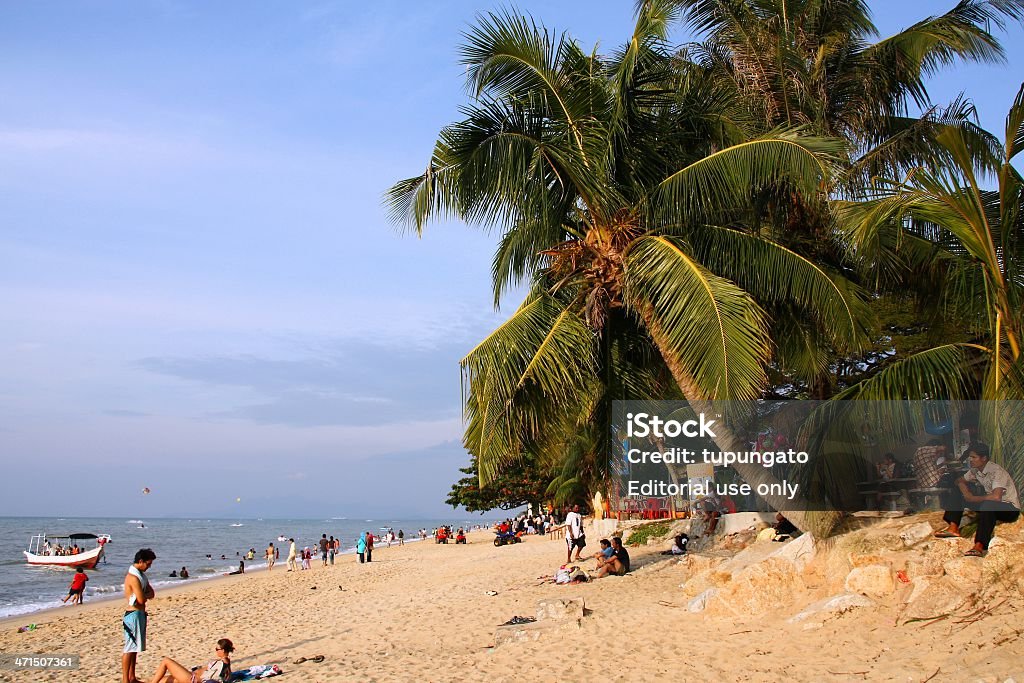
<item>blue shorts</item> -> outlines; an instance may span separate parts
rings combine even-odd
[[[123,653],[136,653],[145,651],[147,616],[146,612],[139,610],[125,612],[123,619],[123,626],[125,642]]]

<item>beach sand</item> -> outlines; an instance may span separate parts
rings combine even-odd
[[[690,613],[680,587],[681,569],[674,558],[658,555],[661,546],[631,549],[635,569],[630,575],[565,586],[545,582],[565,560],[564,542],[529,536],[524,543],[495,549],[489,532],[471,533],[469,545],[438,545],[428,541],[375,550],[373,563],[360,565],[348,554],[333,565],[288,574],[283,567],[161,591],[150,605],[148,650],[139,656],[138,674],[149,677],[164,654],[190,666],[210,660],[216,638],[229,637],[235,642],[234,669],[277,662],[285,672],[282,681],[632,681],[688,680],[755,681],[783,680],[1004,681],[1011,675],[1024,682],[1024,623],[1019,616],[1020,595],[985,618],[972,623],[897,624],[897,606],[863,608],[808,624],[785,622],[797,609],[766,615],[735,614],[727,617]],[[0,681],[119,681],[122,602],[109,600],[6,620],[0,627],[0,653],[77,653],[82,657],[80,672],[0,672]],[[540,598],[584,597],[588,612],[579,629],[555,629],[534,642],[494,645],[495,628],[515,615],[534,616]],[[293,664],[295,658],[324,654],[324,662]],[[30,633],[16,633],[17,626],[32,621],[42,626]],[[593,570],[593,559],[582,565]]]

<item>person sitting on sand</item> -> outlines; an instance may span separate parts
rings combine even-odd
[[[613,553],[612,557],[605,561],[599,560],[597,578],[602,578],[609,575],[623,576],[630,570],[630,558],[628,552],[624,547],[620,537],[614,536],[611,540]]]
[[[686,554],[689,538],[687,534],[683,533],[675,536],[672,547],[668,550],[662,552],[662,555],[681,555]]]
[[[191,683],[210,682],[229,683],[232,677],[229,654],[234,650],[232,641],[226,638],[221,638],[216,645],[216,658],[205,664],[190,670],[168,657],[163,658],[154,676],[149,683],[160,683],[164,680],[168,683]]]
[[[611,542],[607,539],[602,539],[599,541],[600,551],[591,556],[598,561],[598,567],[600,567],[602,563],[610,559],[614,554],[614,550],[611,545]]]
[[[943,519],[948,527],[933,534],[938,538],[957,538],[960,534],[960,524],[965,506],[977,511],[977,528],[974,545],[964,556],[982,557],[986,554],[997,522],[1015,522],[1020,516],[1020,504],[1016,486],[1009,474],[1004,468],[990,461],[988,444],[974,442],[967,448],[970,470],[955,481],[956,487],[946,501]],[[971,489],[971,485],[980,486],[982,492],[978,493]]]
[[[240,560],[238,569],[232,572],[230,572],[226,575],[235,575],[244,574],[245,569],[244,560]]]

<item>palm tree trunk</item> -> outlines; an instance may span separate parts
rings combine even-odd
[[[769,494],[762,496],[775,510],[786,510],[785,516],[800,530],[811,533],[817,538],[826,537],[835,526],[841,516],[838,512],[821,513],[792,508],[802,508],[807,499],[799,494],[792,500],[781,495]],[[711,415],[715,413],[712,401],[705,397],[693,378],[673,354],[662,351],[663,357],[678,386],[694,412]],[[736,463],[732,465],[744,480],[756,491],[759,485],[767,485],[768,489],[777,488],[781,484],[767,468],[758,465]],[[724,423],[716,423],[714,441],[720,450],[738,452],[748,450],[746,444]],[[646,326],[659,350],[668,349],[664,336],[649,309],[642,309],[640,312]]]

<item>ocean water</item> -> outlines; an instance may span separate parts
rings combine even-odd
[[[433,520],[272,519],[194,519],[60,518],[0,517],[0,618],[33,612],[59,606],[68,589],[74,570],[29,566],[22,552],[27,549],[30,537],[39,533],[55,535],[83,532],[111,534],[112,542],[105,547],[106,562],[101,561],[94,570],[90,570],[84,601],[121,595],[124,576],[138,549],[151,548],[158,556],[148,575],[155,588],[208,579],[235,570],[249,548],[256,548],[256,559],[246,562],[246,571],[265,568],[264,553],[269,542],[281,548],[280,564],[287,558],[288,542],[278,543],[278,537],[295,538],[297,547],[315,546],[323,533],[341,539],[342,556],[335,561],[352,562],[356,538],[365,530],[380,535],[386,527],[405,530],[406,543],[413,539],[420,528],[431,529],[443,524],[468,527],[486,523],[481,518]],[[185,565],[191,577],[185,581],[168,576],[172,570],[179,571]]]

